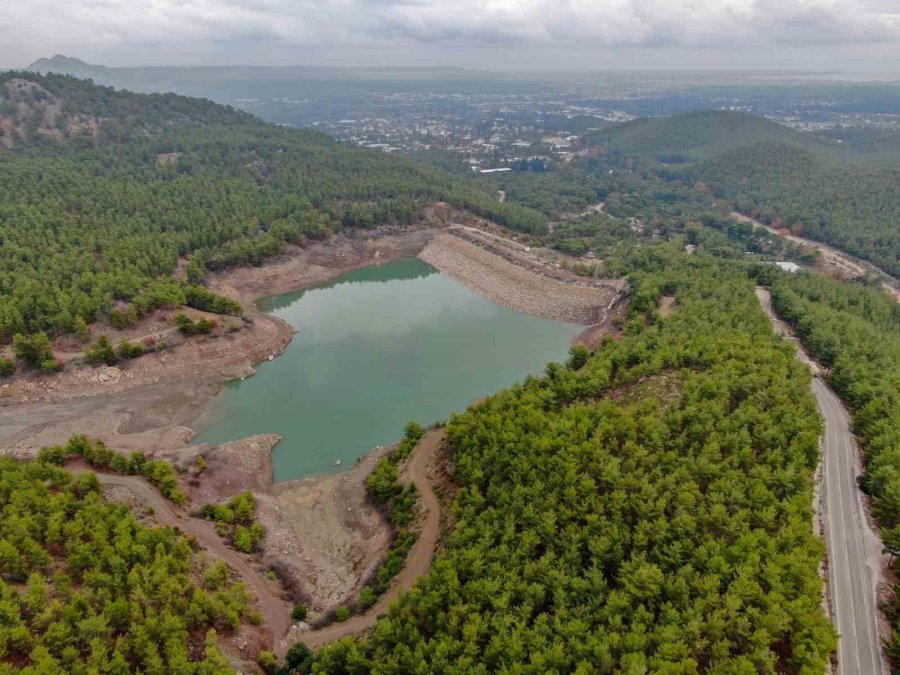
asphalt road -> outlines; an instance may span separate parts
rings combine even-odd
[[[821,496],[829,565],[829,583],[834,623],[840,635],[838,649],[838,672],[847,675],[856,674],[877,675],[888,672],[883,663],[877,626],[876,582],[880,573],[880,544],[868,523],[856,477],[861,472],[848,414],[840,400],[817,376],[812,385],[825,425],[825,432],[822,440],[824,472]]]
[[[822,445],[823,473],[820,496],[820,506],[827,549],[829,594],[833,621],[839,634],[838,655],[838,672],[842,675],[882,675],[888,672],[883,660],[877,625],[878,620],[877,587],[882,568],[882,544],[869,523],[857,480],[862,468],[852,432],[851,419],[838,396],[827,387],[819,375],[822,369],[806,353],[797,342],[797,356],[816,374],[812,388],[825,424]],[[789,326],[774,314],[769,291],[757,287],[757,295],[763,308],[773,322],[776,333],[793,340]]]

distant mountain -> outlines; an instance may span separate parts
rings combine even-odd
[[[53,73],[75,76],[84,79],[89,79],[96,74],[101,76],[109,74],[111,70],[105,66],[89,64],[80,59],[57,54],[50,58],[41,58],[29,65],[26,70],[32,72],[37,72],[42,74]]]
[[[253,112],[267,121],[302,126],[321,120],[322,111],[333,113],[340,119],[350,101],[357,101],[371,93],[434,92],[451,94],[519,94],[546,90],[546,84],[518,76],[468,70],[452,67],[410,67],[394,68],[336,67],[301,65],[293,66],[257,66],[249,65],[110,67],[88,63],[78,58],[57,55],[35,61],[28,68],[31,72],[68,74],[100,84],[142,93],[176,93],[192,97],[207,98],[221,103],[245,107],[248,102],[305,101],[310,106],[285,108],[277,104],[253,106]]]

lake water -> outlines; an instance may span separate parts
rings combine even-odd
[[[199,422],[200,432],[192,442],[220,443],[262,433],[278,433],[284,438],[272,451],[276,480],[287,480],[307,474],[341,470],[333,465],[338,458],[345,468],[374,447],[397,441],[410,418],[426,425],[449,417],[452,412],[464,410],[471,402],[543,370],[547,362],[565,360],[570,340],[584,328],[576,325],[540,319],[494,304],[414,257],[350,272],[327,284],[265,300],[260,306],[291,324],[298,331],[283,355],[258,365],[256,376],[230,383]]]

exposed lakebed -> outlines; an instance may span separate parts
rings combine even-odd
[[[481,397],[543,370],[547,362],[565,359],[570,341],[584,326],[536,318],[492,303],[416,258],[406,258],[395,262],[349,272],[330,283],[261,301],[261,308],[289,322],[298,332],[283,355],[258,365],[255,376],[228,384],[199,422],[195,443],[220,443],[262,433],[277,433],[284,437],[272,452],[276,480],[287,480],[308,474],[338,470],[337,459],[346,467],[375,446],[396,441],[410,418],[424,424],[447,418]]]

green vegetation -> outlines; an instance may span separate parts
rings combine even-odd
[[[39,461],[60,465],[77,456],[93,467],[127,475],[140,475],[156,486],[165,497],[176,504],[183,505],[187,503],[187,498],[179,487],[176,473],[172,465],[166,460],[149,460],[144,453],[139,451],[127,455],[110,449],[100,440],[91,441],[85,435],[76,435],[69,439],[65,446],[54,446],[41,449],[39,456]]]
[[[225,574],[197,576],[203,564],[175,529],[167,527],[145,527],[125,507],[103,501],[99,483],[93,473],[75,476],[47,461],[23,463],[0,457],[0,673],[128,673],[132,672],[210,675],[234,672],[216,646],[216,632],[231,633],[253,615],[249,597],[241,584],[229,584]]]
[[[699,111],[666,118],[643,119],[603,129],[591,141],[611,152],[607,161],[617,162],[631,170],[651,171],[667,180],[693,188],[710,188],[716,195],[741,212],[759,217],[763,222],[831,244],[850,253],[869,260],[891,274],[900,274],[900,232],[891,225],[900,219],[900,193],[895,189],[900,177],[900,167],[895,163],[882,163],[848,145],[844,147],[831,138],[803,134],[754,116],[726,111]]]
[[[253,552],[265,536],[265,530],[261,523],[256,522],[254,517],[256,505],[256,499],[252,492],[247,491],[238,494],[233,497],[224,505],[211,504],[203,505],[200,510],[200,514],[203,518],[216,522],[216,528],[220,535],[230,541],[237,550],[248,554]]]
[[[308,609],[306,605],[302,604],[298,604],[293,607],[291,614],[292,619],[299,622],[304,621],[308,613]]]
[[[878,289],[811,275],[786,275],[770,273],[773,305],[780,316],[793,324],[797,335],[815,358],[828,369],[828,380],[853,411],[853,428],[863,452],[866,470],[860,485],[871,497],[872,508],[881,526],[884,540],[890,546],[900,539],[900,306]],[[887,651],[895,663],[900,663],[900,594],[895,593],[895,598],[885,609],[895,628]]]
[[[755,115],[730,111],[703,110],[664,117],[646,117],[619,124],[609,125],[591,135],[590,140],[592,144],[601,146],[610,152],[626,155],[647,155],[667,164],[676,164],[715,157],[718,153],[761,141],[787,143],[816,150],[835,149],[836,143],[794,131],[782,125]]]
[[[371,607],[387,590],[391,581],[403,568],[407,554],[417,539],[416,534],[408,528],[415,517],[415,509],[418,499],[418,492],[414,484],[403,487],[398,480],[397,465],[407,458],[424,434],[423,427],[411,420],[405,427],[404,436],[395,450],[378,464],[367,480],[368,492],[379,502],[385,504],[389,511],[391,521],[397,531],[395,539],[387,555],[387,559],[377,569],[374,580],[363,588],[357,601],[358,605],[364,609]]]
[[[33,367],[38,367],[47,372],[58,369],[59,365],[53,355],[51,342],[46,333],[40,332],[28,336],[17,333],[13,339],[13,351],[16,357],[21,360],[27,365]]]
[[[494,195],[437,169],[380,153],[346,147],[320,133],[275,127],[243,113],[207,101],[172,95],[140,95],[101,87],[69,77],[28,73],[3,73],[0,82],[0,113],[22,127],[11,150],[0,149],[0,241],[0,339],[9,340],[17,333],[71,333],[107,314],[115,323],[127,325],[161,300],[172,307],[188,303],[205,310],[238,314],[239,307],[197,286],[207,271],[232,265],[259,264],[289,243],[298,244],[345,228],[416,222],[424,205],[442,200],[526,232],[546,232],[546,216],[516,204],[498,203]],[[47,123],[46,101],[61,107],[60,120],[96,122],[98,132],[72,132]],[[12,96],[6,82],[15,78],[34,82],[33,93],[16,108],[1,105]],[[189,259],[187,284],[174,280],[180,259]],[[27,121],[17,118],[33,114],[45,120],[29,133]],[[130,303],[127,309],[114,309],[114,302]]]
[[[4,357],[0,357],[0,377],[9,377],[15,373],[16,367],[14,361]]]
[[[141,357],[148,349],[143,345],[126,341],[119,344],[118,349],[118,355],[120,358],[131,359]]]
[[[242,313],[242,306],[237,302],[231,299],[214,293],[201,286],[190,285],[185,287],[184,291],[185,295],[185,304],[193,308],[200,310],[218,314],[226,314],[238,316]]]
[[[196,321],[193,320],[184,313],[179,313],[174,316],[174,321],[181,333],[187,336],[206,334],[211,333],[217,326],[215,321],[202,317]]]
[[[101,335],[99,339],[85,350],[85,359],[88,363],[95,364],[105,364],[108,366],[114,366],[118,361],[118,357],[107,335]]]
[[[311,651],[306,646],[301,643],[297,643],[290,648],[285,657],[285,667],[277,672],[281,675],[287,675],[291,673],[305,674],[311,672],[314,657]]]
[[[452,419],[447,429],[459,491],[453,507],[454,528],[428,576],[394,605],[369,638],[337,642],[316,654],[315,672],[515,672],[820,673],[835,646],[835,634],[821,607],[822,582],[816,572],[825,547],[811,532],[812,483],[821,426],[809,386],[809,373],[795,360],[790,346],[774,336],[744,273],[699,255],[685,256],[658,247],[633,260],[633,306],[621,340],[606,340],[579,370],[551,364],[543,378],[531,378]],[[655,313],[660,295],[675,295],[679,311],[664,320]],[[638,387],[654,396],[629,396]]]

